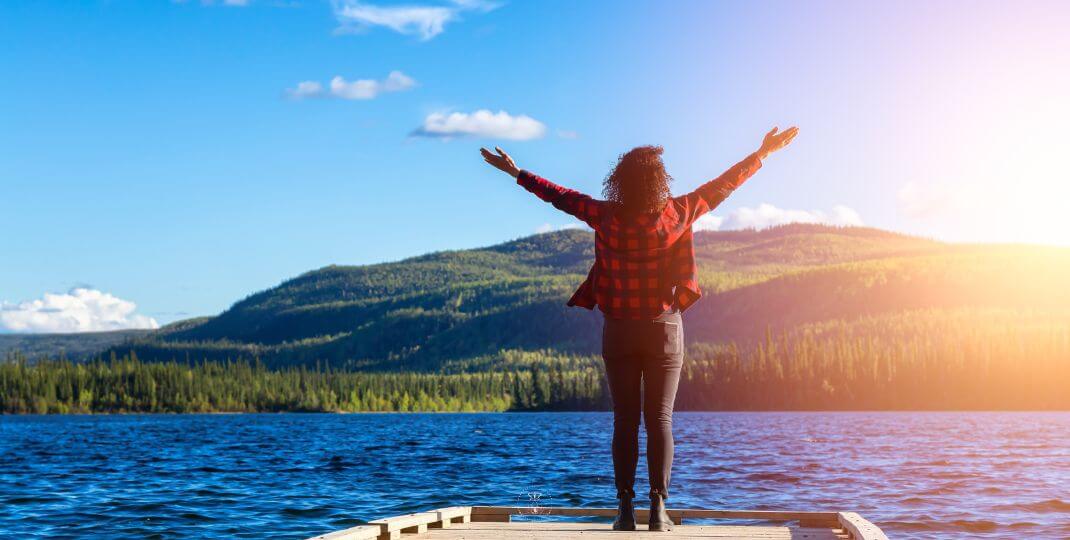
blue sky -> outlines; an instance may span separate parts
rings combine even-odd
[[[524,167],[593,195],[618,154],[637,144],[662,143],[676,193],[692,189],[755,149],[770,126],[798,125],[802,132],[789,149],[770,158],[761,172],[704,223],[709,227],[761,226],[793,219],[857,223],[949,240],[1070,244],[1070,218],[1061,209],[1070,193],[1063,129],[1070,124],[1070,8],[1059,2],[998,3],[703,2],[432,1],[390,2],[318,1],[114,1],[0,3],[0,67],[8,76],[0,87],[0,292],[2,331],[105,329],[216,313],[247,295],[324,264],[369,264],[437,250],[482,246],[573,223],[481,162],[476,149],[498,143]]]

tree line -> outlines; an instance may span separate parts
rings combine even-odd
[[[13,357],[0,364],[0,413],[194,413],[217,412],[461,412],[523,410],[592,410],[604,407],[600,375],[594,368],[565,371],[558,364],[519,371],[448,374],[416,373],[374,373],[335,371],[327,367],[295,367],[273,370],[256,361],[208,361],[194,364],[174,362],[142,362],[134,355],[82,363],[65,360],[44,360],[32,363],[21,357]]]
[[[677,400],[677,410],[1070,410],[1070,325],[1046,315],[1013,314],[1013,325],[1005,312],[922,312],[814,325],[767,337],[756,345],[694,344],[688,350]],[[600,359],[596,356],[564,355],[556,351],[508,351],[448,364],[438,372],[348,372],[321,365],[271,369],[256,361],[140,362],[134,354],[82,363],[63,360],[30,361],[15,355],[0,363],[0,413],[248,412],[319,411],[323,412],[609,410],[610,402]]]

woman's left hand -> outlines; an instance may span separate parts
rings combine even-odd
[[[514,178],[518,176],[520,170],[510,156],[496,146],[497,155],[484,148],[480,149],[481,154],[486,162],[498,169],[508,174]]]
[[[778,132],[778,128],[774,127],[771,131],[767,133],[758,152],[759,157],[763,159],[773,152],[777,151],[787,146],[795,137],[799,131],[797,127],[792,127],[782,132]]]

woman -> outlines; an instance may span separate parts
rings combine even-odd
[[[596,200],[584,194],[557,185],[526,170],[521,170],[505,152],[496,147],[497,155],[482,147],[482,157],[490,164],[516,178],[519,184],[545,201],[585,222],[595,230],[595,261],[585,281],[568,301],[568,306],[597,307],[604,313],[602,353],[613,404],[614,424],[612,451],[619,508],[613,530],[635,530],[635,517],[632,502],[638,454],[638,431],[641,411],[645,421],[651,504],[649,530],[672,531],[673,524],[665,509],[673,455],[672,413],[683,360],[683,336],[681,314],[702,295],[696,281],[691,225],[705,213],[715,208],[760,167],[764,158],[789,144],[799,131],[794,127],[779,133],[775,127],[765,137],[760,148],[714,180],[681,197],[670,197],[670,180],[661,159],[662,147],[641,146],[621,155],[615,169],[604,179],[604,200]],[[641,382],[646,391],[641,403]]]

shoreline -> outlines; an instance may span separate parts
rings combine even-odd
[[[572,414],[597,414],[610,415],[613,411],[589,410],[543,410],[541,411],[360,411],[356,412],[338,411],[252,411],[170,412],[101,412],[79,413],[0,413],[0,418],[9,417],[87,417],[110,416],[158,416],[162,417],[183,416],[304,415],[314,416],[347,415],[474,415],[478,414],[495,415]],[[1007,414],[1039,413],[1046,414],[1070,413],[1070,409],[864,409],[851,410],[831,409],[800,409],[798,410],[678,410],[673,414],[720,414],[724,415],[737,414],[865,414],[950,414],[954,413]]]

